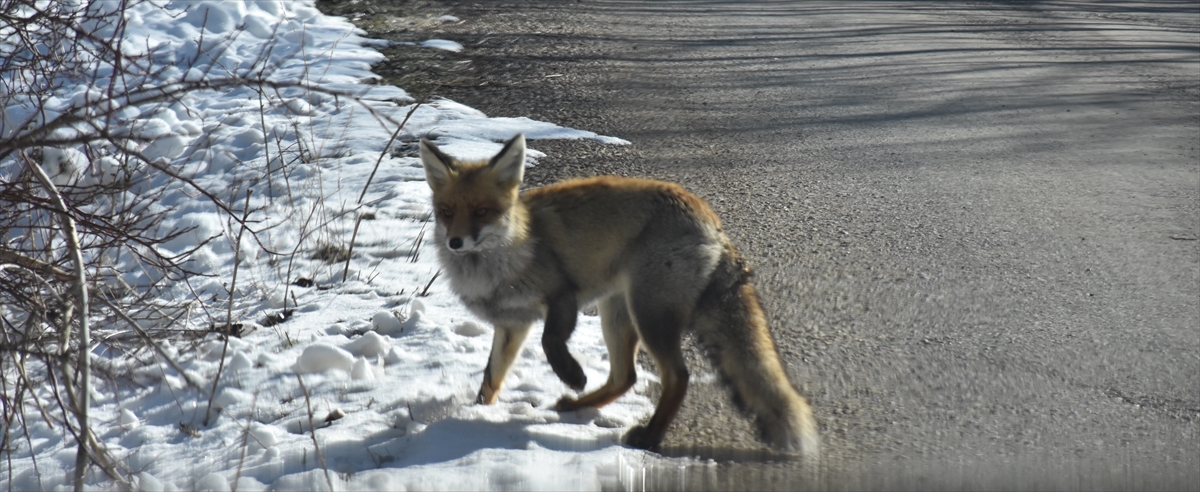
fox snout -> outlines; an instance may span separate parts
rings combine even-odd
[[[453,252],[460,253],[472,251],[483,247],[488,237],[494,234],[501,218],[498,214],[481,207],[454,207],[447,204],[440,207],[438,223],[437,240],[442,246]]]
[[[465,252],[473,250],[479,245],[478,239],[470,237],[451,236],[443,238],[443,244],[452,251],[457,252]]]
[[[453,227],[445,227],[441,232],[439,240],[443,246],[454,252],[463,252],[471,250],[478,245],[478,237],[473,235],[468,231],[459,232],[455,231]]]

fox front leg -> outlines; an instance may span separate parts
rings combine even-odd
[[[547,299],[547,312],[543,334],[542,344],[547,360],[558,377],[571,388],[576,391],[581,391],[585,388],[587,379],[584,372],[579,364],[568,351],[567,343],[576,326],[578,311],[578,304],[574,292],[564,291]]]
[[[556,404],[555,409],[561,412],[578,410],[584,408],[596,408],[609,404],[627,392],[637,382],[636,367],[636,359],[639,343],[639,338],[628,310],[623,294],[617,294],[599,302],[598,306],[604,338],[608,351],[610,363],[610,371],[606,383],[600,388],[577,399],[567,396],[562,397]]]
[[[493,404],[497,400],[500,388],[512,365],[531,328],[531,324],[522,324],[520,325],[496,325],[491,352],[484,373],[483,381],[476,400],[476,404]]]

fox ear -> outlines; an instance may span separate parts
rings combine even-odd
[[[489,166],[493,169],[499,184],[516,187],[522,182],[525,163],[525,156],[526,150],[524,134],[518,134],[505,143],[501,151],[489,161]]]
[[[426,138],[421,138],[420,142],[419,151],[428,184],[435,191],[442,188],[447,185],[453,176],[457,174],[453,159],[445,154],[434,144]]]

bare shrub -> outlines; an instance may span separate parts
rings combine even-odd
[[[191,255],[210,241],[236,241],[235,252],[243,234],[254,242],[272,224],[256,219],[248,190],[266,185],[268,198],[292,199],[288,168],[311,163],[336,150],[310,145],[301,126],[262,128],[266,161],[242,167],[224,198],[194,180],[194,170],[177,162],[206,163],[216,159],[210,128],[199,137],[180,135],[151,116],[166,111],[190,111],[188,95],[200,91],[251,91],[258,99],[260,115],[290,111],[289,102],[317,93],[358,104],[356,94],[342,93],[305,80],[279,80],[273,76],[280,64],[296,54],[279,53],[269,41],[255,60],[231,68],[210,62],[244,31],[216,39],[197,39],[193,51],[182,54],[124,40],[128,11],[144,0],[0,0],[0,215],[0,404],[3,422],[0,450],[11,454],[15,440],[27,440],[30,417],[54,429],[61,424],[80,446],[74,487],[81,488],[92,464],[123,486],[129,474],[90,434],[88,423],[89,362],[98,350],[135,354],[147,351],[162,363],[179,368],[157,341],[173,337],[202,336],[212,330],[227,338],[235,329],[231,298],[236,295],[236,285],[228,286],[225,300],[194,294],[189,300],[167,295],[167,290],[211,273],[190,263]],[[209,202],[227,218],[223,234],[194,238],[194,227],[167,224],[171,206],[166,193],[180,193]],[[312,217],[314,209],[294,208],[306,237],[337,217]],[[291,262],[300,250],[272,251],[259,240],[258,247],[275,260],[286,259],[290,284]],[[192,311],[210,312],[212,322],[203,328],[182,324]],[[356,105],[372,116],[397,128],[402,125],[366,104]],[[199,381],[188,381],[198,393],[211,396]],[[89,320],[99,329],[89,334]]]

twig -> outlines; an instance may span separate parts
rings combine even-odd
[[[79,303],[79,331],[78,378],[79,390],[73,406],[79,422],[81,435],[78,444],[74,476],[74,491],[79,492],[83,490],[88,461],[87,447],[92,438],[88,421],[90,402],[90,357],[89,304],[86,271],[75,223],[70,214],[61,194],[42,168],[40,164],[26,159],[27,166],[49,195],[60,217],[67,244],[75,269],[75,278],[72,286]],[[63,331],[69,330],[70,318],[63,318]],[[65,358],[63,364],[69,364]]]
[[[409,263],[416,263],[419,261],[420,253],[420,247],[423,242],[427,226],[430,222],[429,221],[432,214],[429,215],[422,223],[417,235],[413,242],[413,244],[409,251]]]
[[[27,373],[24,362],[25,354],[21,354],[21,360],[17,360],[17,351],[10,351],[11,356],[16,367],[19,380],[23,383],[26,388],[32,388],[34,387]],[[39,398],[33,398],[32,400],[42,417],[50,429],[56,429],[50,416]],[[0,378],[0,384],[6,384],[7,378]],[[8,395],[7,391],[3,391],[3,395]],[[14,398],[15,401],[20,401],[20,398]],[[8,432],[8,427],[4,432]],[[5,337],[7,340],[7,333]],[[23,416],[22,420],[25,420]]]
[[[234,478],[231,492],[237,492],[237,487],[242,471],[250,434],[250,429],[256,409],[258,391],[254,391],[251,410],[247,418],[246,426],[243,432],[242,447],[237,470]]]
[[[26,418],[24,412],[18,413],[21,417],[23,432],[27,445],[32,451],[33,447],[32,439],[29,432],[28,423]],[[32,460],[34,471],[38,481],[39,488],[43,488],[40,478],[41,476],[37,461],[36,454],[32,453],[30,456]],[[12,464],[11,461],[11,452],[8,453],[9,462],[8,463],[11,477]],[[12,427],[9,423],[7,427]],[[10,487],[12,483],[10,479]],[[9,431],[6,428],[6,433]]]
[[[13,392],[14,397],[9,401],[8,378],[0,377],[0,404],[4,410],[4,420],[3,439],[0,439],[0,449],[9,449],[14,419],[19,418],[27,446],[33,450],[32,440],[29,433],[28,424],[23,405],[18,404],[14,405],[11,401],[22,401],[24,393],[32,387],[25,373],[24,360],[26,354],[21,354],[21,360],[17,359],[18,351],[11,351],[11,356],[22,380],[13,381],[17,388]],[[38,488],[44,488],[40,480],[41,475],[36,454],[30,453],[35,477],[38,479]],[[39,399],[32,398],[41,414],[51,429],[55,428]],[[12,451],[6,453],[9,475],[12,476]],[[0,329],[0,334],[8,342],[8,332]],[[12,481],[10,480],[10,491],[12,488]],[[9,324],[5,318],[5,324]]]
[[[129,324],[142,340],[146,343],[174,369],[181,375],[188,384],[194,387],[203,393],[206,391],[201,382],[193,380],[190,374],[186,371],[173,359],[167,354],[165,350],[138,325],[138,323],[105,296],[97,296],[100,300],[113,310],[114,313]]]
[[[323,455],[321,452],[318,441],[315,434],[315,426],[313,422],[313,413],[311,405],[310,393],[304,383],[300,374],[295,373],[305,398],[309,427],[310,425],[310,433],[318,459],[323,470],[328,484],[331,491],[333,490],[333,484]]]
[[[214,378],[203,424],[208,427],[212,404],[215,399],[216,391],[223,369],[229,343],[229,339],[232,335],[232,312],[239,267],[240,243],[243,234],[246,229],[246,222],[250,209],[250,199],[252,190],[247,189],[241,225],[234,244],[234,264],[230,288],[228,293],[229,297],[225,327],[226,331],[222,352],[217,373]]]
[[[363,217],[361,212],[357,217],[348,249],[342,278],[342,282],[347,281],[348,272],[357,236]]]
[[[392,144],[399,135],[401,131],[414,113],[424,103],[418,102],[410,109],[403,120],[392,135],[387,143],[381,151],[381,153],[370,174],[357,201],[358,204],[361,204],[377,170]]]
[[[313,220],[320,202],[315,202],[300,226],[300,236],[288,257],[286,274],[285,275],[285,308],[287,295],[292,293],[291,288],[292,283],[291,276],[297,254],[301,247],[305,242],[309,235],[309,225]],[[294,200],[292,200],[292,193],[289,184],[288,195],[290,200],[294,205]]]
[[[74,276],[70,273],[58,268],[55,266],[20,254],[16,252],[4,249],[0,249],[0,261],[8,262],[12,264],[34,272],[50,275],[61,281],[72,281]],[[1,270],[3,265],[0,265]]]
[[[440,268],[433,276],[424,288],[421,293],[417,294],[419,298],[420,297],[425,297],[428,295],[428,291],[432,284],[440,275],[442,271]]]
[[[265,119],[266,108],[263,102],[264,97],[262,88],[260,86],[256,91],[258,95],[259,105],[259,120],[263,135],[263,144],[264,160],[266,168],[265,181],[266,179],[268,190],[268,203],[273,204],[274,195],[273,182],[271,175],[271,163],[270,142],[268,128]],[[280,163],[282,168],[283,160],[280,156]]]

